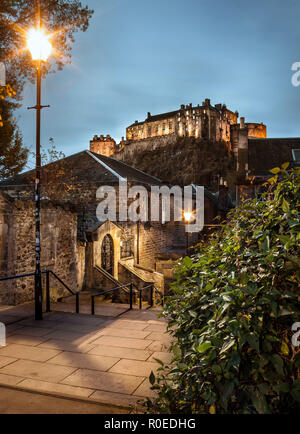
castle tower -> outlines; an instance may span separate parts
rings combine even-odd
[[[110,156],[114,154],[116,150],[116,143],[114,139],[109,135],[103,136],[105,135],[101,135],[99,136],[95,135],[93,139],[93,140],[90,141],[90,151],[96,153],[107,156]]]

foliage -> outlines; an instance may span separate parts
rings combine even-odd
[[[159,394],[157,399],[148,402],[149,411],[164,413],[227,413],[240,414],[257,413],[261,414],[296,413],[300,407],[300,350],[292,345],[292,324],[299,320],[300,308],[299,286],[300,276],[299,242],[300,238],[299,200],[300,168],[287,172],[288,162],[281,167],[274,169],[269,189],[261,198],[244,202],[240,208],[231,212],[229,220],[220,233],[215,234],[209,245],[199,247],[199,251],[192,257],[186,257],[177,265],[176,280],[173,286],[174,295],[168,298],[163,315],[170,319],[169,327],[174,339],[172,349],[174,356],[172,364],[161,371],[156,381],[152,374],[150,380]]]
[[[6,78],[8,85],[0,89],[0,180],[15,175],[23,169],[26,163],[28,151],[22,144],[22,138],[12,112],[19,106],[19,102],[22,98],[22,92],[26,80],[33,80],[35,76],[35,65],[25,47],[26,30],[37,23],[37,9],[38,1],[26,0],[1,0],[0,5],[0,62],[4,62],[6,67]],[[55,49],[55,61],[43,64],[43,74],[61,69],[64,63],[70,62],[71,54],[71,47],[74,40],[74,35],[78,30],[86,31],[88,27],[93,11],[77,0],[40,0],[41,10],[41,22],[53,36],[51,40]],[[9,102],[6,97],[11,98]]]
[[[17,126],[16,121],[13,116],[13,111],[14,105],[6,99],[0,97],[0,112],[3,119],[3,123],[0,127],[0,180],[2,180],[17,174],[24,168],[27,161],[28,151],[24,146],[23,148],[22,137]]]
[[[12,85],[19,97],[23,88],[24,80],[35,75],[34,65],[28,52],[24,50],[26,29],[27,29],[37,24],[37,9],[38,1],[26,0],[1,0],[0,7],[0,61],[5,62],[7,69],[7,82]],[[53,36],[51,40],[55,49],[55,63],[45,65],[45,72],[54,71],[57,67],[61,69],[64,63],[70,61],[71,46],[74,41],[74,34],[79,30],[86,31],[93,13],[87,6],[83,6],[81,2],[77,0],[40,0],[41,12],[41,19],[42,23]]]

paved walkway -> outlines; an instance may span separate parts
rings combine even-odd
[[[92,402],[84,402],[80,400],[62,398],[39,393],[35,392],[31,392],[0,386],[0,415],[7,414],[124,414],[128,413],[128,410],[113,406],[105,405]]]
[[[151,372],[155,372],[159,366],[155,358],[165,361],[170,361],[169,345],[170,337],[166,332],[166,322],[158,317],[158,310],[135,310],[127,312],[120,317],[116,317],[120,312],[120,307],[109,305],[100,309],[107,309],[105,315],[94,317],[63,312],[55,312],[44,315],[44,321],[37,322],[30,318],[14,322],[28,311],[32,316],[32,303],[21,307],[0,309],[0,322],[7,322],[7,346],[0,349],[0,385],[16,386],[21,389],[49,393],[57,396],[74,397],[90,401],[114,405],[135,406],[137,400],[153,396],[148,378]],[[113,316],[108,315],[109,309],[112,309]]]

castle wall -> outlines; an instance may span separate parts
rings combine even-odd
[[[177,137],[174,133],[169,135],[165,135],[157,137],[149,138],[143,140],[133,141],[129,143],[120,151],[114,154],[114,158],[118,160],[123,161],[127,158],[133,156],[137,152],[142,152],[146,150],[148,151],[152,151],[158,148],[160,148],[175,142]]]

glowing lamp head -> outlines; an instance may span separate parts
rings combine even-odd
[[[27,38],[27,47],[31,54],[33,60],[37,60],[46,61],[51,54],[52,50],[52,46],[50,40],[50,36],[46,34],[44,30],[35,28],[28,31]]]
[[[185,211],[184,216],[185,221],[189,223],[192,219],[193,215],[191,212],[186,212]]]

